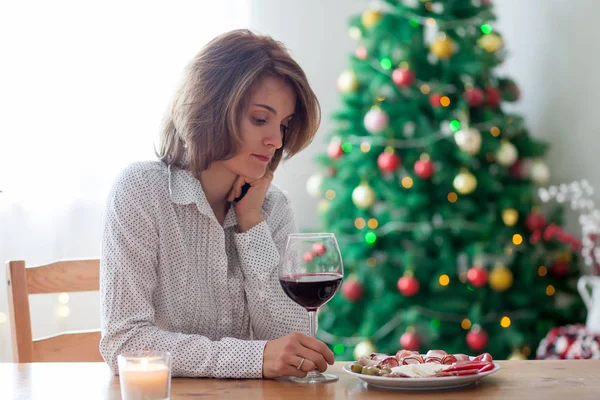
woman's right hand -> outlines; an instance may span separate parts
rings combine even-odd
[[[275,340],[268,341],[264,349],[263,360],[263,376],[266,378],[275,378],[288,376],[301,377],[305,377],[308,373],[316,368],[323,373],[327,368],[327,364],[333,365],[334,361],[334,356],[332,351],[322,342],[314,338],[298,332],[293,333]],[[300,369],[297,368],[301,365]]]

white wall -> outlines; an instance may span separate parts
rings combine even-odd
[[[600,77],[593,70],[600,62],[600,54],[596,50],[600,37],[600,31],[595,26],[596,17],[600,15],[600,2],[595,0],[495,0],[496,10],[499,19],[496,28],[504,37],[510,56],[500,70],[517,81],[522,91],[522,100],[510,108],[523,114],[532,135],[548,140],[551,144],[548,160],[552,173],[552,183],[558,183],[586,178],[600,191],[600,175],[596,173],[594,152],[600,151],[600,134],[597,128],[596,114],[600,108]],[[304,0],[301,7],[294,1],[268,0],[255,0],[252,11],[252,26],[262,33],[269,34],[286,44],[306,72],[321,102],[324,119],[315,142],[306,150],[278,170],[275,182],[289,192],[292,197],[300,228],[317,228],[316,201],[305,192],[305,180],[316,170],[313,161],[315,153],[325,150],[324,140],[330,125],[327,117],[339,106],[335,83],[338,75],[347,65],[348,55],[356,45],[348,36],[346,21],[349,16],[364,9],[371,3],[367,0]],[[569,228],[577,234],[578,226],[575,217],[570,215]]]

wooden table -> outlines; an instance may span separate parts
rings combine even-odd
[[[413,392],[384,390],[366,386],[362,381],[343,373],[342,367],[346,362],[339,362],[327,370],[341,377],[338,382],[318,385],[302,385],[272,380],[172,379],[171,399],[208,399],[213,398],[250,400],[255,399],[315,400],[326,399],[393,399],[402,398],[425,399],[473,399],[477,398],[494,399],[600,399],[600,360],[571,360],[567,361],[499,361],[502,370],[469,387],[435,392]],[[119,381],[103,363],[42,363],[22,364],[0,363],[0,399],[120,399]]]

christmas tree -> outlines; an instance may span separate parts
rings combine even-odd
[[[356,48],[337,83],[341,105],[333,115],[334,127],[328,139],[327,151],[317,157],[319,171],[306,182],[309,193],[322,199],[318,209],[323,230],[336,233],[342,252],[346,273],[342,289],[321,311],[318,337],[330,345],[339,360],[349,360],[371,352],[394,353],[401,348],[416,350],[442,349],[450,353],[478,354],[484,351],[499,359],[535,357],[535,348],[551,327],[584,320],[585,311],[575,288],[578,272],[577,240],[562,230],[562,209],[542,210],[536,195],[538,186],[549,182],[549,170],[543,160],[548,144],[531,136],[520,116],[504,111],[502,103],[519,100],[519,90],[514,81],[493,71],[506,57],[503,38],[494,28],[495,17],[490,0],[446,0],[442,1],[386,0],[350,19],[349,35],[356,40]]]

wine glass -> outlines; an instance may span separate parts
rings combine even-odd
[[[278,269],[280,283],[287,296],[307,310],[309,315],[310,336],[315,338],[317,310],[331,299],[338,290],[342,282],[343,274],[343,266],[342,259],[335,236],[331,233],[296,233],[289,234],[283,260]],[[337,376],[330,374],[322,374],[316,368],[303,378],[290,377],[292,381],[300,383],[322,383],[338,380]]]

